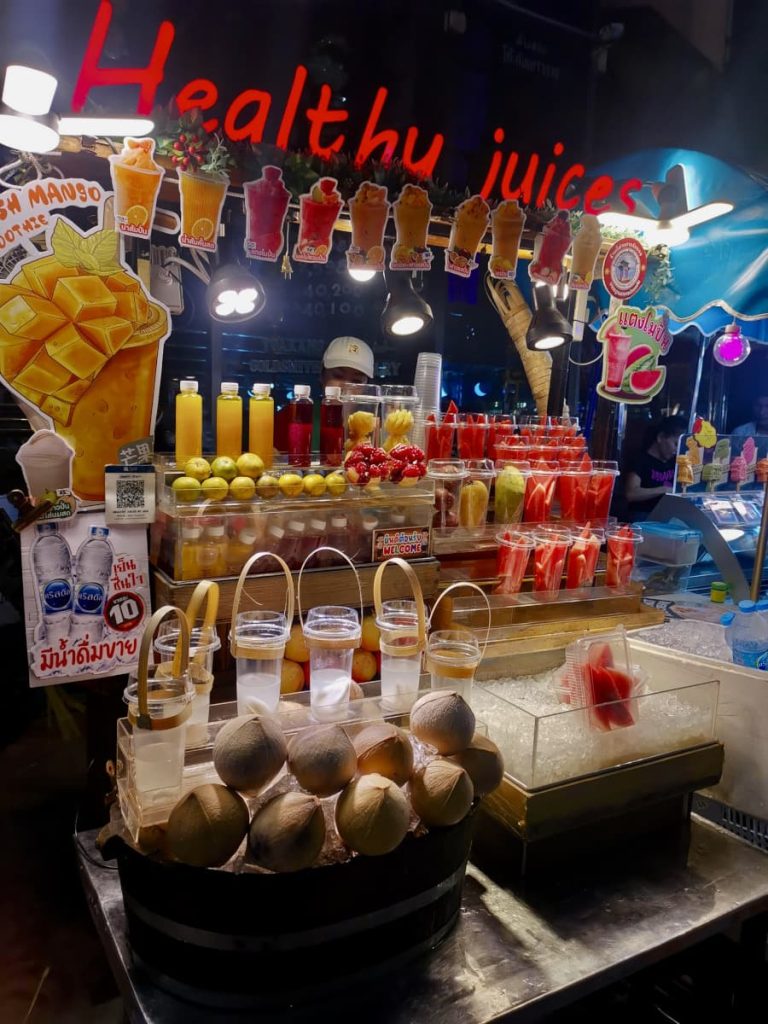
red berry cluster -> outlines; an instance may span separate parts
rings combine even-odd
[[[413,485],[426,474],[425,456],[421,449],[413,445],[399,444],[388,453],[382,449],[366,444],[356,446],[350,451],[345,461],[347,479],[352,483],[361,486],[365,486],[389,479],[393,482],[405,486]]]
[[[208,144],[199,134],[181,132],[172,145],[172,161],[175,166],[180,167],[184,170],[196,170],[204,161]]]
[[[401,444],[394,447],[389,453],[392,466],[390,473],[390,478],[394,483],[413,484],[426,475],[427,470],[424,452],[417,445]]]

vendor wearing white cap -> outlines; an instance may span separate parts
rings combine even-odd
[[[342,387],[346,384],[366,384],[374,375],[374,358],[373,351],[367,343],[356,337],[345,336],[335,338],[328,346],[323,354],[321,379],[323,388],[327,386],[338,386]]]

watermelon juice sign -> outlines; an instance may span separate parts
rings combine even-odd
[[[599,330],[597,338],[603,345],[603,374],[597,389],[599,395],[611,401],[645,405],[663,388],[667,370],[658,364],[659,357],[666,354],[671,346],[672,337],[668,330],[666,316],[658,315],[652,307],[642,310],[631,306],[621,306],[615,313],[607,318]]]

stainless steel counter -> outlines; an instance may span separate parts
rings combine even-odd
[[[80,835],[79,864],[92,915],[125,1001],[128,1020],[148,1024],[200,1024],[204,1022],[316,1022],[321,1019],[392,1024],[488,1024],[492,1021],[531,1021],[756,914],[768,912],[768,856],[708,824],[695,819],[687,867],[648,865],[627,870],[617,864],[597,882],[567,884],[557,878],[546,886],[508,891],[471,864],[466,879],[462,913],[458,926],[437,953],[362,989],[349,989],[324,1009],[322,1003],[272,1016],[261,1011],[228,1011],[195,1006],[156,987],[130,956],[119,880],[114,864],[103,864],[95,846],[95,832]]]

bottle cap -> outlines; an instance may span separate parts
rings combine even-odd
[[[325,520],[317,518],[311,518],[309,522],[311,529],[319,533],[324,532],[326,528],[326,524]]]
[[[750,600],[741,600],[738,605],[740,612],[745,613],[750,613],[756,611],[755,603]]]
[[[345,516],[332,516],[331,521],[331,526],[335,529],[346,529],[347,525],[347,520]]]
[[[369,531],[374,529],[378,524],[378,518],[374,516],[363,516],[362,521],[362,525],[363,529]]]
[[[406,521],[406,515],[402,513],[392,513],[392,521],[393,525],[404,525]]]
[[[219,525],[217,526],[212,526],[208,527],[208,533],[209,537],[217,539],[224,537],[226,531],[224,525]]]
[[[294,394],[296,398],[309,398],[311,391],[311,386],[299,384],[294,386]]]
[[[289,530],[296,533],[303,533],[305,529],[305,523],[300,520],[290,520],[287,525]]]
[[[273,386],[271,383],[253,383],[252,388],[252,395],[257,396],[268,397]]]
[[[239,532],[238,537],[241,543],[250,546],[256,544],[257,536],[253,530],[244,529]]]
[[[325,386],[325,399],[339,399],[341,394],[341,386]]]
[[[198,381],[194,379],[186,379],[180,381],[179,387],[181,392],[187,392],[198,393]]]
[[[185,540],[194,541],[199,540],[202,534],[202,528],[193,526],[188,526],[186,527],[182,527],[182,539]]]
[[[268,533],[269,535],[279,541],[283,539],[285,532],[281,526],[274,525],[269,528]]]
[[[728,584],[722,581],[714,581],[711,585],[711,589],[720,592],[728,592]]]
[[[221,387],[221,394],[238,394],[239,390],[239,386],[237,382],[222,382]]]
[[[731,612],[723,614],[720,619],[720,623],[724,626],[727,627],[731,625],[735,617],[735,613]]]

